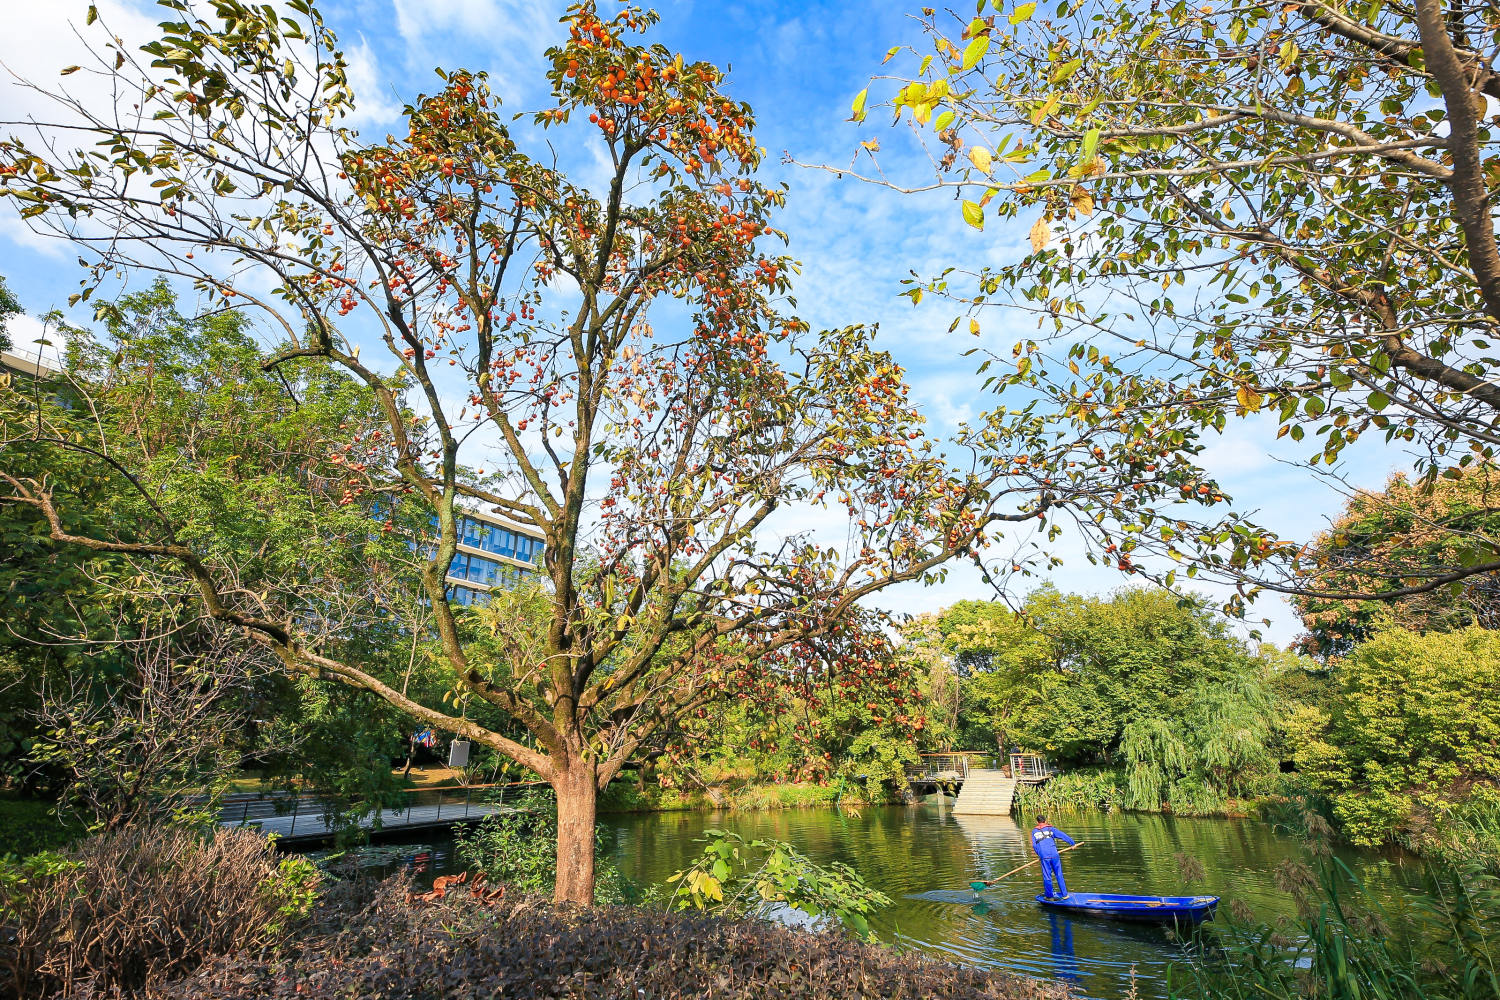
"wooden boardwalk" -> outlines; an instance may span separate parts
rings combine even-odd
[[[308,795],[269,795],[239,798],[225,802],[220,813],[221,826],[253,828],[278,837],[287,842],[308,842],[331,839],[342,824],[330,821],[348,806]],[[384,834],[395,831],[441,828],[479,820],[487,816],[511,810],[513,806],[487,801],[476,792],[499,786],[474,786],[469,788],[450,788],[411,790],[406,805],[385,808],[354,821],[354,827]]]
[[[468,804],[415,806],[399,810],[382,810],[379,814],[378,831],[383,833],[403,829],[445,827],[476,820],[492,814],[507,811],[510,807],[479,803]],[[285,842],[333,838],[335,829],[323,814],[300,810],[298,815],[272,816],[240,822],[225,822],[225,826],[242,826],[276,834]],[[359,819],[356,825],[361,829],[375,830],[377,826],[375,814]]]
[[[1044,783],[1054,772],[1046,759],[1038,755],[1018,753],[1011,754],[1006,768],[979,766],[989,755],[972,752],[955,752],[939,754],[922,754],[919,763],[906,769],[908,782],[915,791],[944,793],[956,795],[953,811],[957,814],[1007,815],[1014,809],[1018,785]]]

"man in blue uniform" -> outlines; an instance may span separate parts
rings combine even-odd
[[[1070,836],[1050,825],[1044,816],[1038,816],[1031,834],[1033,848],[1040,860],[1045,896],[1049,899],[1066,897],[1070,894],[1065,883],[1058,848],[1055,842],[1060,839],[1070,845],[1077,843]],[[1054,896],[1053,883],[1054,878],[1058,891]]]

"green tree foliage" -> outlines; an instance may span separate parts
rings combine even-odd
[[[1330,529],[1314,539],[1310,555],[1338,591],[1391,591],[1446,566],[1481,563],[1493,559],[1500,534],[1500,470],[1486,462],[1433,482],[1411,482],[1401,473],[1392,477],[1382,491],[1360,491],[1352,496]],[[1342,655],[1371,636],[1382,622],[1420,633],[1453,630],[1474,624],[1491,629],[1500,623],[1500,581],[1486,574],[1456,581],[1439,590],[1422,592],[1392,601],[1326,599],[1308,594],[1291,599],[1307,631],[1301,643],[1308,652],[1325,657]]]
[[[179,521],[178,542],[193,540],[231,568],[236,588],[252,596],[306,572],[338,586],[330,601],[304,590],[295,615],[317,610],[329,629],[319,641],[405,664],[413,641],[379,607],[411,605],[411,548],[361,510],[328,502],[343,493],[345,474],[326,442],[346,428],[367,426],[374,410],[369,392],[312,359],[270,373],[261,366],[261,348],[238,311],[185,318],[166,283],[123,297],[99,333],[69,328],[65,377],[44,397],[15,384],[0,393],[0,436],[4,439],[5,474],[18,480],[66,480],[73,500],[51,526],[34,506],[0,504],[0,609],[13,626],[2,647],[14,681],[3,693],[10,727],[9,765],[18,777],[40,763],[39,774],[95,793],[117,779],[128,787],[189,786],[195,758],[181,743],[190,731],[215,734],[202,748],[202,764],[253,755],[270,772],[369,800],[393,784],[386,762],[400,747],[401,722],[368,699],[318,690],[275,675],[271,652],[239,635],[233,642],[193,603],[200,593],[185,575],[164,564],[135,564],[107,550],[56,544],[52,528],[80,536],[150,537],[164,515]],[[232,698],[209,698],[245,721],[229,732],[211,718],[191,676],[195,662]],[[108,753],[175,761],[173,773],[134,774],[106,763]],[[152,661],[182,664],[182,681],[143,680],[142,648],[152,649]],[[78,770],[91,755],[112,781],[87,781]],[[120,738],[84,744],[74,738],[88,726]],[[90,439],[107,443],[108,457],[72,446]],[[160,713],[174,703],[193,718]],[[346,558],[352,545],[363,558]]]
[[[23,312],[20,302],[15,297],[6,284],[4,277],[0,275],[0,350],[10,350],[11,342],[7,328],[8,319]]]
[[[1500,150],[1487,103],[1500,95],[1496,18],[1482,5],[1335,3],[1118,4],[1096,0],[1067,0],[1059,5],[982,5],[974,14],[926,7],[921,44],[889,51],[895,72],[855,99],[856,122],[880,105],[931,138],[938,174],[908,180],[870,170],[870,179],[905,189],[951,188],[974,228],[996,218],[1030,225],[1030,251],[993,269],[952,268],[909,292],[950,295],[970,311],[992,303],[1035,316],[1039,330],[989,360],[1008,407],[1029,403],[1061,428],[1118,423],[1141,409],[1168,414],[1169,437],[1266,417],[1313,466],[1333,464],[1347,446],[1367,435],[1409,448],[1424,479],[1493,458],[1500,411],[1493,347],[1500,316],[1500,262],[1492,207],[1500,177]],[[1197,571],[1337,599],[1346,566],[1324,566],[1296,546],[1243,523]],[[1371,573],[1372,592],[1398,598],[1500,568],[1488,542],[1477,559],[1456,558],[1414,573]],[[1117,537],[1121,548],[1179,549],[1177,536]],[[1186,496],[1197,489],[1190,467],[1174,468]]]
[[[970,736],[988,735],[980,744],[1042,753],[1066,766],[1105,765],[1123,770],[1126,807],[1154,809],[1166,804],[1179,811],[1205,811],[1226,798],[1264,791],[1278,767],[1271,684],[1285,665],[1252,652],[1201,602],[1186,602],[1162,589],[1130,588],[1105,598],[1064,595],[1049,587],[1034,592],[1017,613],[1001,603],[961,602],[938,616],[942,642],[963,671],[963,714]]]
[[[1300,778],[1331,801],[1332,814],[1344,834],[1355,843],[1374,844],[1416,832],[1426,825],[1439,825],[1474,783],[1500,783],[1500,671],[1500,634],[1473,627],[1446,633],[1417,634],[1393,628],[1382,630],[1337,662],[1326,707],[1304,707],[1289,719],[1289,735]]]

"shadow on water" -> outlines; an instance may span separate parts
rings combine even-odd
[[[665,813],[603,816],[600,821],[613,830],[610,852],[624,875],[642,886],[661,882],[702,850],[697,840],[705,828],[729,829],[747,838],[767,837],[788,841],[819,863],[845,862],[895,902],[872,918],[872,927],[885,942],[972,966],[1002,968],[1037,977],[1067,979],[1089,998],[1119,1000],[1134,986],[1142,1000],[1164,997],[1168,966],[1188,961],[1191,954],[1169,929],[1046,913],[1033,899],[1041,883],[1032,867],[975,896],[969,882],[992,879],[1031,858],[1025,830],[1009,817],[953,816],[944,806],[929,806],[869,808],[858,814],[816,809],[734,813]],[[1064,857],[1069,887],[1075,891],[1161,894],[1206,893],[1242,902],[1268,923],[1295,914],[1294,901],[1275,887],[1274,871],[1284,860],[1307,858],[1302,843],[1252,821],[1091,813],[1053,818],[1060,827],[1086,845]],[[1388,894],[1417,891],[1420,870],[1397,854],[1341,854],[1369,886]],[[1178,872],[1178,853],[1196,858],[1204,868],[1204,879],[1188,886]],[[445,857],[428,871],[439,875],[452,863]]]

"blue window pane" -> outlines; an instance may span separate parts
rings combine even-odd
[[[516,539],[515,552],[515,558],[524,561],[529,561],[531,552],[532,540],[529,536],[518,535]]]

